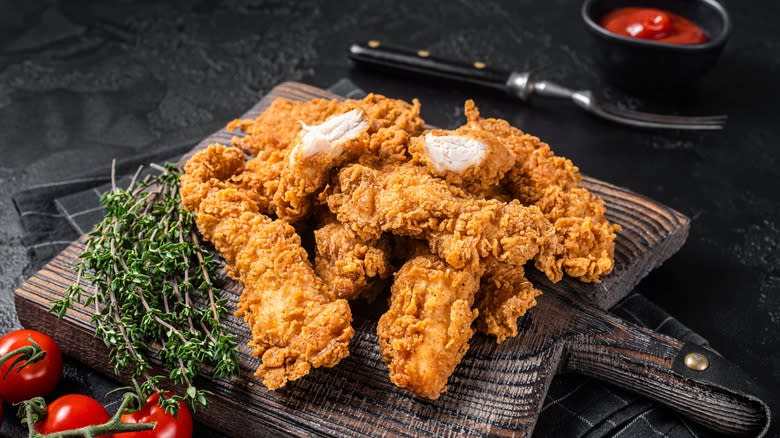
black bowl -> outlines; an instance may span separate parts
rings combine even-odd
[[[720,4],[713,0],[585,0],[581,12],[592,39],[595,60],[609,82],[619,87],[633,91],[647,91],[663,89],[677,89],[690,86],[715,64],[728,38],[731,27],[731,21],[728,14]],[[710,39],[703,44],[687,45],[677,45],[621,36],[608,31],[598,24],[603,16],[613,10],[622,7],[649,7],[663,9],[685,17],[701,27]]]

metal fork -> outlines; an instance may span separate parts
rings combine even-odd
[[[526,101],[533,95],[571,100],[579,107],[597,116],[617,123],[644,128],[676,129],[685,130],[718,130],[723,129],[727,119],[727,115],[705,116],[680,116],[655,114],[623,109],[610,104],[597,101],[590,90],[573,90],[549,81],[532,81],[529,72],[521,73],[513,72],[509,77],[506,85],[513,94],[522,100]]]
[[[400,71],[410,74],[436,77],[505,91],[523,100],[528,100],[532,95],[536,95],[573,100],[576,105],[597,116],[618,123],[643,128],[679,129],[684,130],[715,130],[722,129],[726,121],[726,115],[702,117],[691,117],[653,114],[622,109],[612,105],[597,101],[589,90],[572,90],[552,82],[532,80],[530,72],[516,72],[492,67],[481,61],[475,61],[471,63],[446,59],[435,56],[426,50],[414,50],[402,47],[391,46],[376,40],[372,40],[365,43],[355,43],[350,48],[350,58],[357,62],[378,68]]]

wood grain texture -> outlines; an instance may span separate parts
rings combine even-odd
[[[600,358],[605,345],[623,345],[621,354],[632,357],[633,363],[650,364],[660,369],[667,368],[682,344],[619,320],[600,310],[609,307],[630,292],[642,277],[677,251],[688,236],[689,219],[673,210],[623,188],[586,177],[584,185],[606,200],[609,219],[623,226],[616,241],[616,270],[598,285],[584,284],[568,279],[552,285],[537,273],[531,273],[532,280],[545,292],[538,305],[521,320],[521,335],[499,346],[486,336],[476,335],[466,356],[450,380],[448,391],[436,402],[418,398],[391,385],[377,345],[374,319],[356,317],[351,355],[334,368],[314,370],[310,375],[275,392],[266,390],[252,374],[259,363],[245,346],[249,333],[239,318],[228,318],[228,328],[239,336],[241,377],[233,381],[204,378],[201,385],[214,393],[209,409],[198,412],[199,420],[234,436],[283,434],[300,435],[372,436],[377,435],[412,436],[426,435],[449,436],[466,434],[506,436],[530,436],[552,376],[562,370],[582,370],[618,383],[625,373],[612,374],[598,367],[611,362]],[[108,375],[114,374],[101,340],[94,339],[89,310],[76,305],[61,322],[47,312],[50,301],[61,296],[75,277],[73,268],[84,245],[77,241],[24,283],[15,294],[18,316],[23,325],[51,333],[67,354]],[[307,99],[315,97],[335,97],[323,90],[297,83],[280,84],[242,118],[256,117],[274,98]],[[228,144],[232,135],[222,130],[200,143],[195,150],[216,142]],[[234,283],[225,286],[229,309],[234,308],[240,290]],[[588,360],[588,347],[593,345],[599,360]],[[652,391],[637,388],[628,381],[622,385],[652,395]],[[575,354],[568,353],[571,346],[577,346]],[[609,351],[605,357],[621,357]]]

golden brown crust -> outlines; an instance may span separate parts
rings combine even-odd
[[[603,200],[580,186],[582,179],[578,169],[570,160],[555,155],[550,146],[536,137],[526,134],[502,120],[480,118],[478,113],[466,111],[470,123],[477,123],[503,140],[515,153],[517,160],[504,179],[504,184],[513,195],[524,204],[538,206],[555,227],[556,235],[554,239],[549,239],[535,259],[535,266],[546,274],[551,281],[558,282],[565,273],[584,282],[599,282],[600,278],[612,271],[614,263],[614,240],[619,227],[606,220]]]
[[[183,207],[191,211],[196,211],[201,202],[211,191],[221,189],[226,185],[225,181],[235,174],[244,171],[246,159],[243,153],[237,149],[215,144],[193,155],[184,166],[184,172],[180,180],[180,189]]]
[[[228,272],[244,286],[236,314],[243,317],[249,326],[252,337],[249,343],[255,355],[262,358],[262,364],[255,373],[269,389],[276,389],[307,374],[312,367],[333,366],[349,354],[348,347],[354,331],[351,325],[351,312],[347,301],[337,298],[315,273],[293,227],[281,220],[274,220],[258,212],[257,202],[246,188],[230,186],[231,174],[241,166],[220,166],[222,158],[229,157],[224,163],[238,163],[240,156],[228,151],[237,149],[214,146],[196,154],[185,167],[188,173],[182,179],[182,197],[190,200],[184,206],[196,210],[196,223],[203,237],[212,243],[228,263]],[[244,154],[238,151],[242,160]]]
[[[342,101],[315,99],[305,102],[295,102],[285,99],[277,98],[255,121],[235,120],[228,124],[228,130],[241,130],[246,136],[234,138],[233,144],[255,156],[261,162],[263,171],[255,174],[260,183],[254,184],[265,189],[262,195],[265,200],[270,199],[271,212],[289,221],[297,221],[306,216],[311,209],[312,199],[325,182],[331,169],[346,162],[380,149],[382,142],[388,135],[388,130],[400,131],[409,135],[417,135],[422,129],[424,122],[420,117],[420,104],[416,99],[412,104],[396,99],[392,99],[376,94],[370,94],[363,99]],[[355,109],[360,110],[368,123],[368,130],[363,134],[344,145],[344,155],[335,157],[324,154],[316,154],[304,160],[289,160],[295,144],[301,140],[303,125],[318,125],[333,116],[346,113]],[[380,135],[376,142],[371,140],[375,133]]]
[[[382,356],[389,368],[391,381],[397,386],[408,389],[418,395],[436,400],[446,389],[447,380],[468,349],[468,343],[473,334],[472,324],[478,313],[473,307],[474,295],[479,287],[479,274],[468,270],[456,270],[434,255],[429,254],[411,258],[398,272],[391,290],[390,309],[380,318],[377,329]]]
[[[614,266],[614,242],[619,226],[611,223],[605,217],[606,210],[603,200],[583,188],[574,188],[567,190],[551,185],[536,204],[554,225],[557,237],[556,243],[545,247],[535,262],[536,267],[543,272],[553,281],[559,281],[564,273],[583,282],[598,282],[602,276],[611,272]]]
[[[348,224],[362,239],[376,239],[384,232],[428,240],[432,251],[457,269],[478,266],[481,258],[490,256],[520,266],[534,256],[554,230],[536,207],[526,207],[515,201],[509,203],[475,198],[442,180],[431,176],[423,168],[412,165],[402,165],[380,171],[360,165],[350,165],[340,171],[338,181],[339,191],[328,197],[328,206],[341,223]]]
[[[351,313],[346,300],[336,299],[334,295],[316,275],[293,227],[281,220],[273,220],[253,210],[251,200],[236,189],[228,188],[210,194],[201,204],[196,220],[199,230],[207,232],[213,245],[233,267],[244,287],[235,315],[244,317],[252,334],[251,344],[255,355],[262,358],[262,364],[255,373],[269,389],[276,389],[307,374],[312,367],[333,366],[349,353],[348,346],[354,332],[351,326]]]
[[[393,271],[391,260],[403,266],[394,279],[388,312],[380,319],[378,329],[382,352],[394,383],[425,397],[437,399],[468,347],[478,313],[476,328],[502,342],[518,333],[517,319],[533,306],[540,292],[525,278],[524,265],[530,260],[554,282],[565,274],[593,283],[613,270],[615,226],[606,219],[603,201],[582,187],[579,171],[570,160],[555,155],[548,145],[501,120],[482,118],[472,100],[465,103],[467,123],[452,131],[433,130],[425,134],[456,136],[480,141],[453,146],[485,152],[482,160],[473,165],[467,155],[448,167],[434,154],[451,152],[448,141],[426,146],[418,100],[410,103],[371,94],[364,99],[340,101],[317,99],[301,103],[278,98],[255,120],[234,120],[227,128],[245,133],[232,141],[237,148],[214,145],[195,155],[187,164],[181,182],[183,204],[196,214],[197,227],[228,261],[228,273],[245,285],[237,310],[251,328],[253,353],[263,358],[257,373],[269,388],[277,388],[308,373],[312,367],[332,366],[347,355],[352,332],[350,309],[345,299],[375,295]],[[305,227],[315,204],[329,208],[314,233],[316,269],[312,267],[294,227]],[[301,124],[310,125],[305,143]]]
[[[547,143],[541,142],[538,138],[528,135],[523,135],[518,140],[523,148],[531,149],[525,156],[526,158],[512,169],[507,176],[508,187],[517,199],[526,204],[533,204],[539,201],[548,187],[556,186],[566,190],[579,187],[582,178],[577,167],[569,160],[563,157],[556,156]]]
[[[293,101],[282,98],[278,98],[254,120],[233,120],[227,126],[227,130],[232,131],[238,130],[244,133],[244,137],[235,137],[232,144],[255,157],[262,152],[279,151],[286,151],[295,140],[302,128],[301,122],[310,125],[321,123],[330,116],[345,111],[343,103],[335,100],[319,99],[314,99],[305,102]],[[284,153],[278,159],[283,159]]]
[[[479,311],[478,328],[481,333],[495,336],[498,344],[502,343],[509,337],[518,336],[517,320],[525,314],[528,310],[536,305],[536,297],[542,293],[537,289],[526,279],[523,267],[492,261],[487,264],[485,275],[482,277],[480,289],[476,301],[476,307]]]
[[[392,273],[392,267],[389,259],[391,250],[388,238],[384,235],[380,239],[370,240],[360,239],[352,229],[330,217],[323,225],[314,232],[315,240],[315,270],[317,274],[339,298],[350,300],[361,297],[371,300],[386,286],[386,281]]]
[[[430,130],[410,142],[409,149],[415,163],[425,166],[432,175],[440,177],[453,184],[458,186],[471,193],[483,196],[487,193],[491,193],[499,184],[506,173],[513,167],[516,160],[516,155],[502,140],[489,130],[486,129],[473,118],[475,113],[478,120],[479,114],[472,100],[468,100],[465,104],[465,111],[472,119],[465,124],[454,130]],[[470,138],[483,143],[486,147],[483,159],[477,164],[458,172],[450,170],[442,170],[433,161],[427,151],[425,144],[427,135],[438,136],[454,136]]]

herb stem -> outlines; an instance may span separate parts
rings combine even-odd
[[[115,160],[112,164],[112,190],[101,197],[101,205],[106,209],[106,216],[87,237],[77,270],[79,275],[64,297],[54,302],[51,311],[62,318],[70,308],[79,305],[91,308],[96,334],[104,340],[116,372],[128,371],[131,376],[146,379],[139,384],[141,391],[160,393],[160,405],[173,414],[182,400],[205,407],[209,392],[195,387],[195,377],[202,372],[210,372],[219,377],[230,377],[238,372],[236,339],[219,320],[228,312],[213,281],[218,267],[210,250],[202,246],[196,233],[194,214],[183,208],[179,188],[179,173],[174,165],[150,166],[160,174],[147,174],[142,179],[143,169],[136,170],[127,188],[117,187]],[[185,395],[175,395],[165,388],[166,381],[188,384]],[[81,295],[84,291],[80,283],[87,281],[93,287],[82,304]],[[166,375],[150,375],[151,366],[165,369]]]

